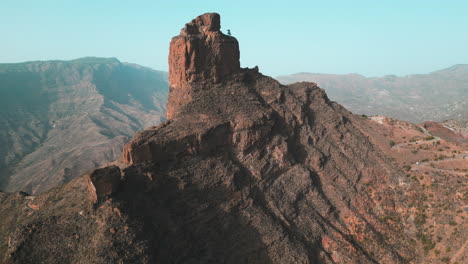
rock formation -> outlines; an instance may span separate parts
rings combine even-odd
[[[179,109],[183,105],[191,101],[193,90],[198,89],[203,89],[204,86],[218,83],[230,75],[234,74],[240,70],[239,54],[239,46],[237,40],[233,37],[223,34],[220,30],[220,16],[216,13],[208,13],[198,17],[185,25],[181,31],[180,35],[173,38],[170,44],[169,61],[169,81],[170,91],[167,112],[167,118],[170,119]]]
[[[78,178],[66,185],[34,198],[41,209],[34,211],[23,211],[28,198],[20,195],[1,194],[0,214],[8,210],[22,220],[16,223],[14,218],[2,219],[0,254],[9,263],[25,263],[32,260],[38,262],[137,263],[408,263],[414,256],[414,247],[403,230],[393,189],[403,175],[354,124],[356,117],[341,106],[329,100],[324,91],[312,83],[301,83],[285,86],[253,69],[240,69],[237,41],[219,32],[219,14],[205,14],[190,22],[171,43],[170,58],[170,97],[168,103],[168,121],[140,132],[125,146],[121,161],[115,162],[123,174],[118,191],[107,192],[99,207],[92,207],[95,199],[71,200],[72,196],[89,197],[87,179]],[[119,172],[113,171],[115,179]]]
[[[89,175],[86,176],[87,180],[89,193],[92,201],[97,202],[104,200],[117,191],[120,185],[121,181],[121,176],[119,167],[115,166],[108,166],[110,167],[100,168],[95,170]]]

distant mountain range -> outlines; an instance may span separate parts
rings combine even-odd
[[[70,61],[43,61],[8,64],[0,64],[0,146],[0,190],[21,190],[33,193],[42,192],[58,184],[66,182],[89,170],[117,159],[120,155],[123,146],[136,131],[150,126],[159,124],[164,117],[168,88],[166,73],[135,65],[121,62],[114,58],[84,58]]]
[[[167,73],[133,64],[123,63],[114,58],[88,57],[69,61],[39,61],[20,63],[0,64],[0,160],[0,189],[8,191],[20,190],[35,193],[42,192],[58,184],[67,182],[87,171],[117,159],[121,154],[122,147],[136,131],[158,124],[163,120],[168,91]],[[313,81],[325,89],[330,98],[342,104],[356,114],[384,115],[419,123],[428,120],[463,119],[468,117],[468,65],[457,65],[446,69],[428,74],[412,75],[403,77],[389,76],[378,78],[368,78],[355,74],[341,75],[302,73],[276,78],[286,84],[302,81]]]
[[[331,99],[338,102],[356,114],[377,115],[383,115],[417,123],[429,120],[441,121],[451,119],[461,120],[468,118],[468,64],[461,64],[427,74],[418,74],[399,77],[392,75],[375,78],[369,78],[356,74],[338,75],[334,74],[302,73],[276,77],[281,83],[288,84],[303,81],[313,81],[326,91]]]

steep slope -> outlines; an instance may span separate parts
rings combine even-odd
[[[122,147],[135,132],[148,126],[158,124],[165,110],[164,103],[167,97],[167,78],[165,73],[134,65],[119,62],[117,59],[91,58],[85,58],[71,61],[57,61],[31,62],[16,64],[0,64],[0,145],[0,189],[10,191],[21,190],[31,193],[42,192],[60,183],[66,182],[88,170],[95,168],[118,158],[121,152]]]
[[[440,121],[450,119],[462,120],[468,118],[468,65],[456,65],[447,69],[425,74],[410,75],[401,77],[393,76],[388,76],[376,78],[368,78],[355,74],[342,75],[302,73],[276,78],[281,82],[286,84],[301,81],[311,81],[315,82],[326,91],[330,98],[342,104],[354,113],[373,115],[382,115],[417,123],[429,120]]]
[[[414,258],[415,247],[403,229],[395,193],[392,189],[404,176],[355,125],[356,117],[339,105],[329,100],[323,90],[312,83],[301,83],[285,86],[253,69],[243,69],[238,66],[238,45],[235,39],[220,32],[219,14],[208,13],[194,19],[172,40],[169,70],[170,90],[168,102],[168,121],[140,132],[125,146],[121,160],[107,167],[96,170],[39,196],[28,196],[24,194],[2,194],[1,212],[8,212],[8,217],[0,219],[0,255],[8,263],[42,262],[47,263],[220,263],[407,263]]]

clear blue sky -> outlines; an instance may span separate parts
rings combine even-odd
[[[453,65],[468,63],[468,0],[423,0],[313,1],[274,1],[239,0],[235,1],[131,0],[0,0],[0,62],[17,62],[33,60],[72,59],[85,56],[116,57],[123,61],[135,63],[161,70],[167,70],[167,57],[170,38],[178,33],[185,23],[200,14],[207,12],[217,12],[221,14],[222,30],[230,29],[240,43],[242,67],[251,67],[258,65],[263,73],[274,76],[299,72],[344,73],[358,73],[368,76],[379,76],[389,74],[403,75],[417,73],[425,73]]]

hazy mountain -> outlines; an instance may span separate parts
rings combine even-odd
[[[21,190],[33,193],[46,190],[59,183],[66,182],[88,170],[104,164],[119,157],[123,145],[136,131],[159,123],[163,117],[167,98],[167,74],[133,64],[122,63],[114,58],[84,58],[70,61],[43,61],[8,64],[0,64],[0,146],[0,188],[4,190]]]
[[[430,120],[440,121],[450,119],[462,119],[468,117],[468,65],[456,65],[449,68],[427,74],[410,75],[401,77],[391,75],[377,78],[369,78],[356,74],[341,75],[308,73],[301,73],[285,76],[281,76],[277,78],[280,82],[287,84],[302,81],[314,81],[321,87],[325,89],[330,98],[342,104],[354,113],[372,115],[385,115],[408,121],[419,122]]]

